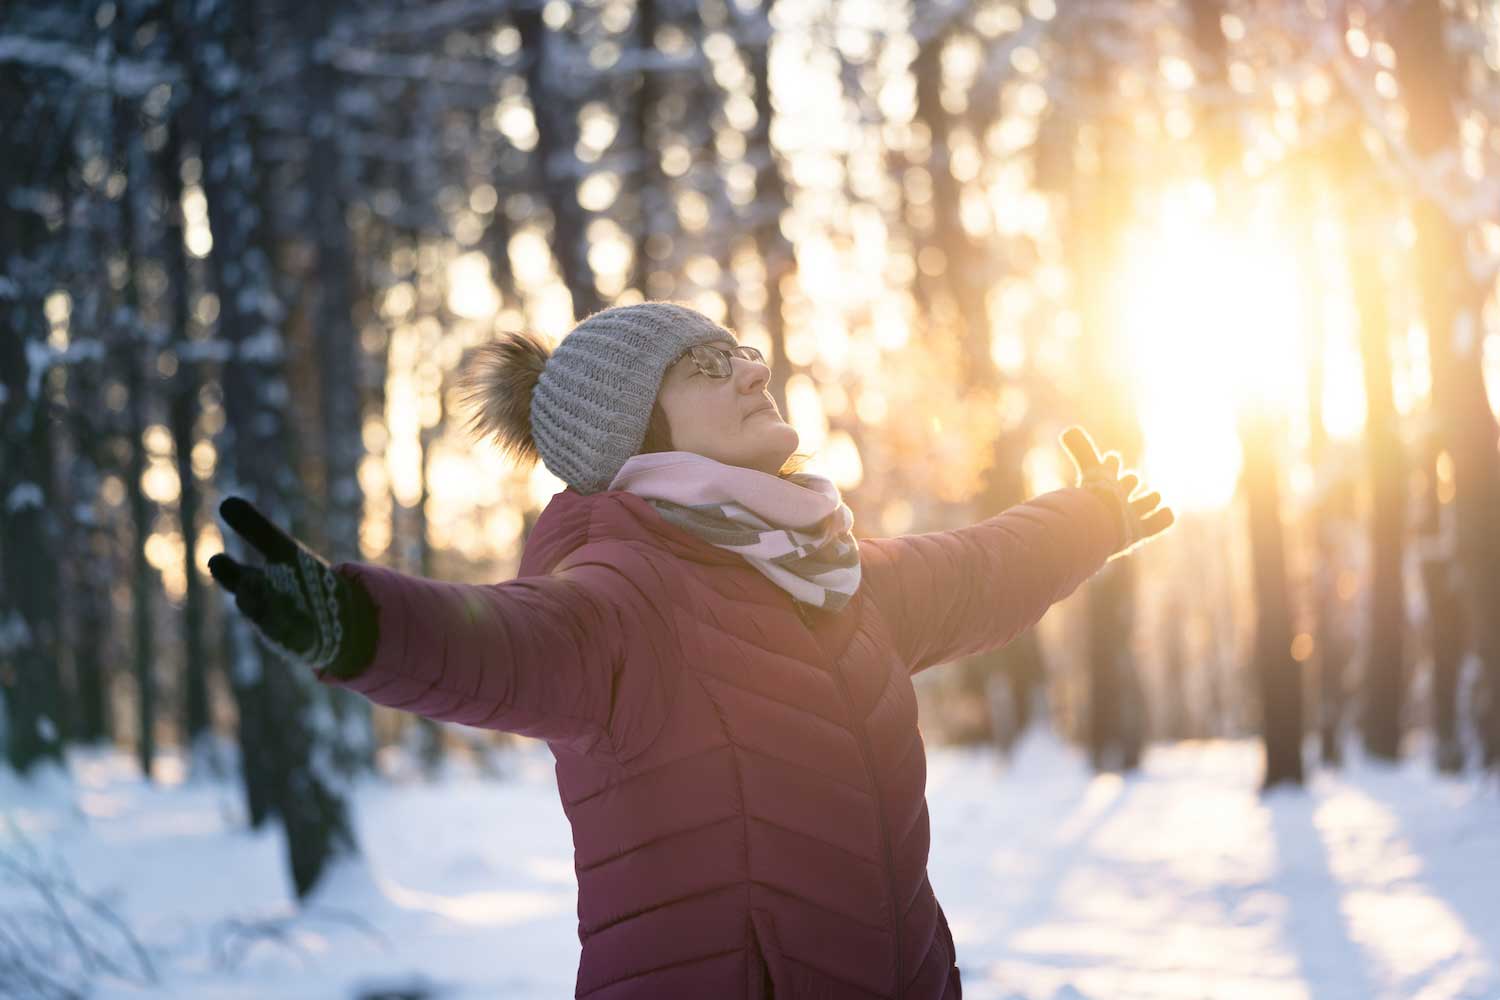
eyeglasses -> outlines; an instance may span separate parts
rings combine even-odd
[[[709,345],[695,345],[677,359],[691,356],[700,372],[714,379],[726,379],[732,376],[733,370],[731,358],[736,357],[764,364],[765,360],[761,352],[753,347],[740,345],[727,350]]]

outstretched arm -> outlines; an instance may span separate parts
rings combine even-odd
[[[970,527],[894,538],[859,540],[864,584],[890,624],[898,650],[912,671],[1004,646],[1112,558],[1122,555],[1172,525],[1174,517],[1155,492],[1131,500],[1138,481],[1134,473],[1119,475],[1119,456],[1112,451],[1102,460],[1085,430],[1072,426],[1059,438],[1077,467],[1079,486],[1047,493]]]
[[[563,744],[580,753],[600,748],[625,758],[644,748],[659,729],[667,704],[665,673],[676,662],[662,594],[645,594],[634,581],[657,579],[638,552],[583,548],[554,573],[484,586],[439,582],[357,562],[333,566],[270,522],[249,502],[232,496],[220,507],[225,522],[266,560],[260,568],[217,553],[208,566],[267,645],[295,666],[312,671],[321,682],[357,691],[378,703],[435,719],[514,732]]]
[[[913,672],[1005,645],[1106,563],[1118,540],[1113,513],[1102,499],[1084,488],[1066,488],[1036,497],[977,524],[958,529],[889,538],[859,540],[863,583],[889,624],[899,653]]]
[[[646,744],[659,724],[665,698],[661,666],[671,662],[670,651],[656,647],[670,634],[658,606],[634,585],[629,567],[591,563],[575,565],[546,576],[523,577],[493,585],[468,585],[424,579],[368,564],[343,563],[335,571],[366,590],[378,610],[379,634],[371,663],[351,678],[321,672],[320,681],[357,691],[380,704],[435,719],[512,732],[565,744],[582,753],[603,745],[618,753]]]

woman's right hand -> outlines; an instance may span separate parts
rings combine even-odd
[[[240,497],[228,497],[219,508],[224,521],[267,561],[264,569],[241,563],[222,553],[213,556],[207,565],[214,580],[235,596],[236,604],[266,645],[292,663],[318,671],[327,670],[340,677],[354,676],[372,659],[376,635],[376,608],[361,586],[334,572],[328,562],[266,519],[252,504]]]
[[[1120,455],[1112,451],[1101,458],[1091,438],[1082,427],[1075,425],[1065,429],[1059,440],[1076,466],[1078,478],[1076,486],[1088,489],[1106,501],[1116,511],[1120,542],[1114,553],[1121,553],[1162,532],[1175,521],[1175,515],[1169,507],[1157,508],[1161,501],[1160,493],[1152,492],[1132,500],[1131,495],[1140,483],[1133,471],[1120,476]]]

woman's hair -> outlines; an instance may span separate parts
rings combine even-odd
[[[813,455],[799,452],[790,455],[776,475],[780,478],[786,479],[793,474],[799,472],[806,463],[812,459]]]
[[[665,412],[659,402],[654,402],[646,434],[638,454],[648,454],[675,450]]]
[[[518,463],[534,462],[540,457],[533,437],[530,418],[531,398],[553,346],[539,335],[526,331],[501,333],[494,341],[475,348],[461,364],[458,385],[462,405],[471,411],[468,430],[480,439],[491,438]],[[675,450],[665,412],[658,401],[652,409],[647,431],[638,455]],[[813,456],[794,452],[776,474],[783,479],[800,470]]]

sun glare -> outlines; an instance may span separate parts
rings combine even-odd
[[[1131,383],[1146,442],[1141,467],[1145,479],[1178,509],[1213,509],[1229,503],[1242,460],[1235,425],[1240,415],[1255,410],[1283,414],[1297,413],[1305,398],[1304,311],[1293,255],[1286,238],[1261,221],[1230,231],[1216,217],[1212,188],[1201,182],[1164,193],[1148,220],[1127,233],[1117,285],[1122,361]]]

